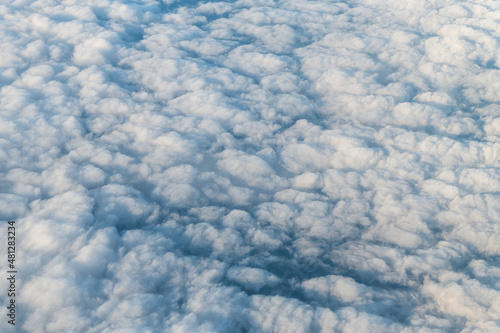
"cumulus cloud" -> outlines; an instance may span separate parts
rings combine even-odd
[[[16,328],[24,332],[388,332],[499,331],[499,253],[500,134],[498,30],[500,5],[493,1],[317,1],[288,0],[190,1],[74,1],[10,0],[0,6],[0,216],[2,221],[17,220],[17,264],[19,268]],[[13,331],[3,319],[0,331]],[[0,288],[7,290],[8,281],[3,278]]]

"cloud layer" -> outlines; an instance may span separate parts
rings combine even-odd
[[[0,6],[0,146],[0,219],[18,221],[19,327],[26,332],[487,332],[499,331],[500,297],[499,239],[500,147],[500,59],[498,55],[500,3],[487,0],[369,1],[243,0],[232,2],[169,1],[82,1],[10,0]],[[0,327],[5,332],[12,328],[3,320]],[[0,285],[6,291],[6,279]]]

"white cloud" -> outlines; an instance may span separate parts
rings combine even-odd
[[[194,1],[35,1],[14,0],[0,6],[0,215],[4,221],[15,219],[18,227],[19,303],[18,328],[27,332],[333,332],[422,332],[498,330],[498,246],[500,133],[498,31],[499,5],[493,1],[351,1],[347,3],[249,0],[204,2]],[[0,330],[8,332],[9,326],[2,320]]]
[[[279,283],[279,279],[274,275],[266,271],[261,269],[245,267],[237,266],[233,266],[228,270],[227,275],[230,280],[236,283],[242,285],[246,289],[253,291],[257,291],[265,286],[272,287]]]

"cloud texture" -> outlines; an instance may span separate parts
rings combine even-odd
[[[490,332],[500,331],[500,200],[500,111],[499,2],[490,0],[362,1],[251,0],[202,2],[173,0],[93,1],[6,0],[0,7],[0,217],[17,220],[19,269],[18,326],[24,332]],[[12,328],[2,319],[0,329],[6,332]],[[0,288],[7,291],[7,280],[1,279]]]

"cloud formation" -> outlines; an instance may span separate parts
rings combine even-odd
[[[498,331],[499,236],[500,144],[498,21],[500,6],[496,1],[328,1],[128,1],[8,1],[0,6],[0,184],[0,219],[17,221],[19,270],[18,327],[25,332],[390,332]],[[2,332],[11,329],[5,321],[0,322]]]

